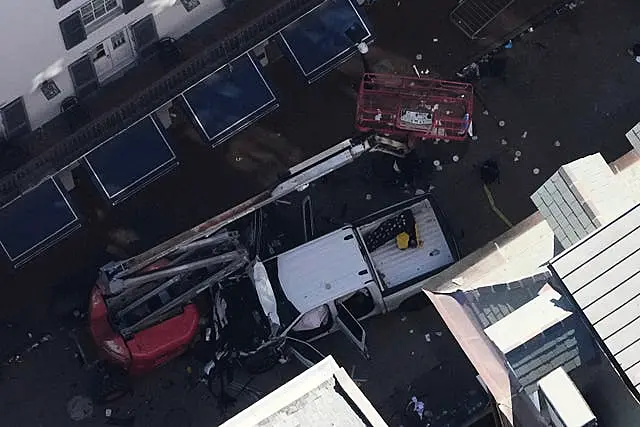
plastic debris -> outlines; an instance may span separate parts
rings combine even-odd
[[[483,110],[482,113],[483,115],[487,116],[489,115],[489,111],[487,110]]]
[[[409,334],[413,334],[414,332],[413,328],[412,330],[411,328],[409,331]]]
[[[425,339],[427,342],[431,342],[431,337],[429,333],[428,333],[424,335]]]
[[[433,42],[436,43],[440,40],[437,38],[433,38]]]
[[[507,145],[508,143],[508,141],[504,138],[502,138],[501,141],[501,145]]]
[[[73,397],[68,401],[67,406],[67,412],[70,418],[74,421],[79,421],[87,418],[93,415],[93,403],[90,398],[85,396],[78,395]]]
[[[434,333],[436,334],[436,336],[440,337],[444,334],[442,332],[438,331]]]
[[[29,339],[32,339],[33,338],[33,334],[31,332],[27,332],[27,335]]]
[[[528,132],[526,131],[524,131],[521,136],[522,139],[526,139],[528,135]]]
[[[423,57],[422,54],[418,53],[415,58],[419,61],[422,60]]]
[[[420,419],[421,420],[422,420],[425,408],[425,406],[424,402],[418,400],[416,396],[412,396],[411,401],[408,406],[412,405],[413,403],[413,411],[416,412]]]
[[[503,120],[500,120],[498,123],[498,124],[500,127],[504,127],[506,124],[507,123]]]
[[[424,195],[425,193],[425,191],[419,188],[417,190],[416,188],[414,195],[418,196],[419,195]]]
[[[534,31],[534,27],[529,27],[528,32],[533,32]]]
[[[458,155],[454,155],[452,158],[453,162],[457,162],[459,161],[459,157]]]
[[[522,154],[520,150],[516,150],[518,151],[514,151],[516,152],[514,153],[516,157],[521,157]]]
[[[540,169],[538,168],[534,168],[532,171],[534,175],[538,175],[540,173]]]
[[[441,165],[441,162],[438,160],[434,160],[433,163],[434,167],[435,165],[436,167]]]
[[[474,135],[470,138],[474,141],[477,141],[478,140],[478,136],[477,135]]]
[[[555,148],[556,147],[560,147],[561,145],[560,141],[558,140],[557,139],[554,143]]]
[[[107,417],[111,417],[112,413],[112,410],[110,408],[106,408],[105,411],[105,416]]]
[[[402,315],[400,319],[403,323],[404,322],[407,320],[407,317],[403,315],[403,317]]]
[[[420,73],[416,65],[414,64],[412,67],[417,77],[421,77]]]
[[[512,40],[509,40],[504,46],[505,49],[511,49],[513,46]]]
[[[519,157],[514,157],[514,162],[517,162],[521,159]]]
[[[411,351],[410,355],[413,356],[415,355],[415,352],[413,351]]]
[[[367,200],[371,200],[372,199],[372,195],[368,193],[365,195],[365,199]]]

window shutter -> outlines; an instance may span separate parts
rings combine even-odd
[[[0,114],[1,114],[7,139],[19,137],[28,133],[31,131],[31,127],[28,118],[24,103],[22,98],[18,98],[0,110]]]
[[[122,0],[122,8],[124,13],[126,14],[128,13],[137,7],[144,3],[144,0]]]
[[[154,20],[152,15],[148,15],[132,25],[131,29],[137,52],[142,53],[147,48],[154,44],[158,40],[158,36]]]
[[[70,1],[71,0],[53,0],[55,7],[58,9]]]
[[[86,33],[79,10],[63,20],[59,23],[63,38],[66,49],[69,50],[86,39]]]
[[[96,74],[92,60],[88,54],[84,56],[68,66],[68,68],[71,76],[77,98],[81,98],[84,97],[95,91],[99,87],[98,78]]]

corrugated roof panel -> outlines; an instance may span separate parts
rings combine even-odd
[[[640,378],[640,204],[551,261],[550,268],[556,273],[573,296],[587,318],[608,349],[637,391]]]
[[[640,293],[640,286],[637,282],[640,278],[638,275],[634,276],[637,280],[625,280],[622,284],[618,284],[611,280],[600,282],[604,292],[608,292],[597,300],[590,295],[591,299],[586,301],[595,301],[589,305],[584,304],[585,307],[583,311],[592,322],[596,323],[605,317],[619,306],[621,301],[630,301]],[[640,259],[636,260],[639,264],[635,265],[640,265]],[[580,300],[576,298],[579,304],[581,304]],[[611,291],[606,290],[610,286]]]
[[[633,232],[640,227],[640,205],[618,219],[599,230],[590,237],[584,240],[566,251],[553,261],[553,267],[556,272],[561,278],[566,276],[590,260],[596,258],[600,252],[609,247],[622,238]],[[568,290],[573,292],[572,288]],[[571,284],[575,286],[575,282]]]

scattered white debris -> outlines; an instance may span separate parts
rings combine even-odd
[[[518,162],[520,160],[519,157],[514,157],[514,162]]]
[[[419,195],[424,195],[425,193],[426,192],[422,189],[418,188],[417,190],[416,188],[414,195],[418,196]]]
[[[415,58],[419,61],[422,60],[423,57],[421,53],[417,53]]]
[[[244,159],[240,156],[236,156],[235,159],[236,162],[239,162],[243,160]]]
[[[371,200],[372,199],[372,195],[368,193],[365,195],[365,199],[367,200]]]
[[[441,162],[438,160],[434,160],[433,163],[433,165],[437,167],[441,165]]]
[[[367,44],[368,43],[362,42],[357,45],[357,48],[360,54],[364,55],[368,53],[369,49]]]
[[[520,150],[516,150],[518,151],[514,151],[516,152],[514,153],[516,157],[521,157],[522,154]]]
[[[554,143],[555,148],[556,147],[560,147],[561,145],[560,141],[558,140],[557,139]]]
[[[425,410],[425,406],[424,402],[420,401],[414,396],[412,396],[411,401],[409,405],[413,404],[413,411],[416,412],[420,419],[421,420],[423,419],[423,415]]]
[[[489,114],[489,111],[487,110],[483,110],[482,114],[486,116],[490,115]]]
[[[459,157],[458,155],[454,155],[452,158],[453,162],[457,162],[459,161]]]
[[[402,315],[400,319],[403,323],[404,322],[408,319],[407,318],[404,314],[403,317]]]
[[[433,42],[436,43],[440,40],[437,38],[433,38]]]
[[[500,120],[498,123],[498,124],[500,127],[504,127],[506,124],[507,123],[503,120]]]
[[[425,339],[427,342],[431,342],[431,337],[429,333],[428,333],[424,335]]]
[[[417,77],[421,77],[420,73],[416,65],[414,64],[412,67]]]
[[[528,135],[528,132],[526,131],[524,131],[521,136],[522,139],[526,139]]]
[[[105,411],[105,416],[107,417],[111,417],[112,413],[112,410],[110,408],[106,408]]]
[[[478,136],[477,135],[474,135],[470,138],[474,141],[477,141],[478,140]]]
[[[394,160],[393,166],[393,170],[397,173],[401,173],[401,170],[397,162],[397,161]]]
[[[380,109],[377,109],[377,112],[374,118],[376,121],[380,121],[382,118],[382,113]]]
[[[410,329],[409,332],[409,334],[413,334],[414,333],[414,329]]]
[[[534,30],[534,27],[529,27],[528,31],[531,32],[535,31]]]
[[[444,139],[443,141],[444,143],[448,143],[451,141],[448,139]]]
[[[540,173],[540,169],[538,168],[534,168],[532,171],[534,175],[538,175]]]
[[[507,145],[508,143],[508,141],[504,138],[502,138],[501,141],[501,145]]]
[[[411,351],[410,355],[413,356],[415,355],[415,352],[413,351]]]
[[[27,332],[27,335],[29,339],[32,339],[33,338],[33,334],[31,332]]]
[[[440,337],[444,334],[442,332],[438,331],[434,333],[436,334],[436,336]]]

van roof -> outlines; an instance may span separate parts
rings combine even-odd
[[[353,227],[345,227],[300,246],[282,254],[277,257],[278,277],[286,298],[302,313],[306,312],[321,305],[363,288],[373,281],[372,275],[360,248]]]

